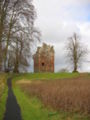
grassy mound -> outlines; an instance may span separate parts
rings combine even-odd
[[[26,73],[22,74],[14,74],[13,76],[15,81],[16,80],[20,80],[24,79],[29,80],[53,80],[67,78],[72,78],[80,76],[79,75],[79,73]]]

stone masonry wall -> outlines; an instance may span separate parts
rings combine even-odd
[[[34,58],[34,72],[54,72],[54,50],[52,46],[47,45],[44,43],[42,47],[38,47],[37,51],[33,58]]]

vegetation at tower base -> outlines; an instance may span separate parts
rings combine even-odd
[[[33,42],[39,40],[39,35],[40,35],[38,31],[34,26],[34,22],[36,18],[36,12],[34,7],[33,2],[32,0],[0,0],[0,66],[1,72],[3,68],[6,71],[11,69],[13,71],[18,73],[21,68],[23,71],[27,71],[26,70],[29,65],[28,59],[30,58],[31,54],[31,48],[33,44]]]
[[[34,61],[34,72],[54,72],[54,52],[55,54],[53,46],[48,45],[44,43],[43,42],[43,46],[42,47],[38,47],[36,53],[36,55],[35,53],[33,57]]]

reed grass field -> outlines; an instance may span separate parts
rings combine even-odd
[[[35,96],[39,98],[42,102],[45,105],[43,106],[51,107],[55,110],[59,111],[72,112],[88,115],[90,115],[90,75],[88,74],[83,74],[76,78],[69,78],[65,79],[65,78],[57,80],[47,80],[41,81],[43,80],[37,80],[30,82],[23,82],[24,81],[17,82],[18,85],[21,89],[23,91],[30,96]]]

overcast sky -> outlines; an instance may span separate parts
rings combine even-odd
[[[42,36],[41,37],[41,41],[54,46],[55,52],[55,71],[58,71],[63,68],[67,68],[70,69],[70,68],[66,61],[65,56],[65,46],[68,37],[72,36],[73,32],[76,32],[80,34],[82,41],[86,47],[87,46],[89,49],[90,45],[90,0],[34,0],[34,4],[36,8],[37,14],[36,27],[38,27],[41,32]],[[90,63],[84,62],[81,68],[80,67],[80,71],[90,71]],[[85,61],[86,61],[90,60],[90,54],[88,54]],[[33,67],[33,64],[32,65]]]

